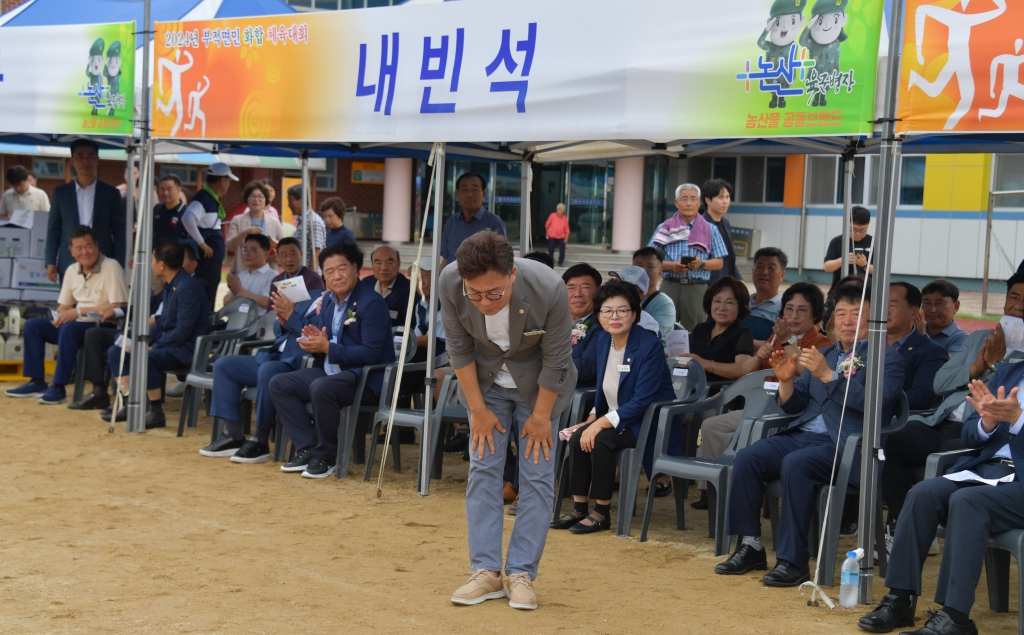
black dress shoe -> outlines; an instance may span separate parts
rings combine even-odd
[[[589,513],[585,518],[570,527],[570,532],[576,534],[586,534],[599,532],[610,528],[610,518],[608,517],[599,520]],[[589,520],[591,524],[583,524],[583,520]]]
[[[562,516],[558,519],[553,521],[548,525],[550,529],[562,530],[569,529],[585,517],[585,516],[574,511],[570,511]]]
[[[962,626],[957,625],[943,610],[936,612],[929,612],[929,618],[922,628],[912,631],[905,631],[900,635],[978,635],[978,630],[974,621],[969,621],[968,625]]]
[[[905,600],[895,595],[890,594],[883,597],[876,609],[862,617],[858,623],[859,627],[870,632],[881,633],[888,633],[899,627],[913,626],[915,620],[916,598]]]
[[[699,500],[694,502],[690,504],[691,508],[698,510],[707,510],[709,505],[708,500],[707,493],[705,489],[701,494]]]
[[[119,422],[123,422],[127,421],[127,407],[122,407],[117,413],[113,421]],[[113,414],[112,407],[110,410],[101,410],[101,418],[106,421],[110,422]]]
[[[754,546],[740,542],[736,551],[727,561],[718,564],[715,568],[715,573],[725,575],[741,575],[753,570],[767,570],[767,557],[765,549],[758,550]]]
[[[100,414],[101,418],[106,421],[109,421],[113,411],[113,403],[100,410]]]
[[[166,427],[166,418],[163,412],[155,413],[151,411],[146,413],[145,424],[145,429],[147,430]]]
[[[810,580],[809,570],[809,566],[798,567],[784,560],[780,559],[772,571],[767,574],[762,578],[762,582],[767,586],[780,587],[794,587]]]
[[[80,401],[70,403],[67,407],[74,410],[84,410],[105,409],[110,407],[110,399],[109,395],[105,393],[98,395],[94,393],[90,393],[87,397]]]

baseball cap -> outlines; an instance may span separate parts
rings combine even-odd
[[[635,285],[640,289],[642,296],[647,293],[650,283],[648,275],[643,268],[635,266],[628,266],[617,272],[609,272],[609,275],[622,281],[628,283]]]
[[[227,164],[220,162],[211,165],[207,171],[207,175],[213,176],[224,177],[224,176],[228,177],[234,181],[239,181],[238,177],[232,173],[230,168]]]
[[[422,256],[419,261],[419,266],[420,270],[429,272],[433,270],[433,265],[432,258],[427,256]]]

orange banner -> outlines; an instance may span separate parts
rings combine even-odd
[[[1017,0],[907,0],[901,76],[898,132],[1024,132],[1024,76],[1021,72],[1024,54],[1024,2]]]

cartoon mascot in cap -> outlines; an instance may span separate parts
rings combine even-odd
[[[90,84],[95,94],[95,100],[99,101],[101,97],[103,84],[101,75],[104,67],[103,56],[105,45],[103,38],[98,38],[91,47],[86,72]],[[96,115],[98,110],[94,106],[91,114]]]
[[[811,11],[812,19],[800,37],[800,44],[807,48],[811,59],[815,60],[814,72],[818,75],[828,75],[839,70],[840,44],[848,38],[844,28],[848,18],[845,10],[849,0],[816,0]],[[826,94],[815,92],[811,106],[827,106]]]
[[[107,80],[110,98],[120,94],[120,81],[122,60],[121,57],[121,44],[119,40],[114,40],[107,50],[107,59],[104,71],[103,73]],[[108,112],[108,116],[114,116],[115,108],[112,102]]]
[[[800,31],[804,26],[806,19],[803,13],[807,0],[774,0],[770,12],[770,18],[757,43],[758,47],[765,51],[765,60],[775,64],[780,64],[779,58],[788,59],[791,46],[796,40]],[[786,99],[773,92],[768,108],[786,108]],[[765,84],[776,84],[783,88],[787,88],[791,85],[784,77],[772,80],[766,80]]]

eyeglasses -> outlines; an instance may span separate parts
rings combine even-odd
[[[740,305],[734,300],[712,300],[712,306],[728,308],[729,309],[736,308]]]
[[[789,316],[794,315],[801,318],[807,317],[810,313],[810,309],[806,307],[800,307],[796,308],[788,306],[786,306],[783,311],[783,315]]]
[[[614,317],[617,318],[627,317],[633,313],[632,308],[620,308],[616,309],[608,308],[602,308],[600,312],[601,317],[610,318]]]
[[[492,301],[497,301],[502,299],[507,290],[509,284],[511,280],[511,275],[509,278],[501,294],[482,294],[478,293],[470,294],[466,292],[465,280],[463,283],[463,296],[473,302],[477,302],[482,301],[484,297]]]
[[[243,248],[242,251],[244,254],[253,255],[264,252],[263,251],[263,250],[259,248]]]

